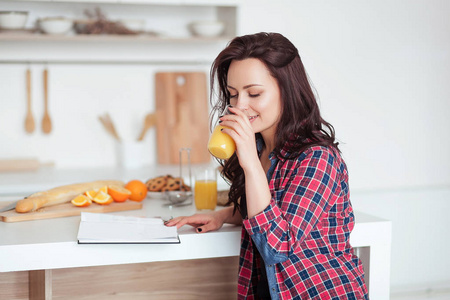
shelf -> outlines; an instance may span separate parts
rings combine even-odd
[[[174,64],[182,65],[199,64],[207,65],[211,64],[216,55],[223,49],[231,37],[207,38],[188,37],[184,38],[175,38],[148,36],[84,35],[61,36],[37,34],[23,35],[0,35],[0,64],[40,63],[75,64]]]
[[[214,0],[213,4],[210,0],[30,0],[26,1],[21,2],[41,2],[46,3],[50,2],[73,3],[83,3],[106,4],[121,4],[126,5],[133,4],[148,5],[181,6],[212,6],[210,5],[219,6],[235,6],[241,3],[243,0]]]
[[[176,64],[186,65],[193,64],[210,65],[217,55],[232,38],[237,35],[239,8],[242,0],[221,0],[215,1],[201,0],[74,0],[42,1],[38,0],[30,1],[1,1],[4,10],[28,10],[30,14],[26,27],[31,29],[19,31],[0,31],[0,63],[6,64],[29,63],[41,63],[80,64],[84,63],[95,64],[121,64],[125,63]],[[111,20],[130,19],[141,19],[147,21],[144,33],[136,35],[82,35],[71,32],[66,35],[46,35],[33,30],[37,20],[44,16],[64,16],[71,19],[81,18],[84,9],[94,9],[98,3],[102,10]],[[196,20],[219,20],[225,22],[225,30],[222,36],[210,38],[192,36],[187,25]]]
[[[0,32],[0,42],[90,42],[88,43],[95,42],[162,42],[185,43],[211,43],[228,41],[233,37],[229,37],[224,36],[208,38],[204,37],[171,37],[157,36],[149,34],[127,35],[50,35],[40,34],[4,33]]]

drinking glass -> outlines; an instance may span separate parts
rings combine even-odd
[[[208,144],[208,150],[211,154],[217,158],[222,159],[227,159],[231,157],[236,150],[236,146],[234,141],[228,134],[221,132],[221,128],[227,128],[219,124],[215,128],[210,137]],[[222,115],[233,114],[229,110],[229,105],[227,105]]]
[[[203,168],[195,173],[195,178],[194,199],[197,210],[215,210],[217,203],[217,173],[215,168],[209,167],[211,168]]]

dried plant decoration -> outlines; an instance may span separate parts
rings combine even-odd
[[[105,14],[98,7],[91,11],[87,9],[83,12],[89,20],[86,22],[79,22],[77,28],[77,32],[81,34],[101,34],[124,35],[134,35],[138,34],[138,33],[125,27],[121,22],[108,20]]]

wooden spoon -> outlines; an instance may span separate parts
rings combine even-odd
[[[28,68],[26,72],[26,79],[27,99],[27,112],[25,122],[25,128],[26,132],[31,133],[34,131],[35,127],[35,121],[32,113],[31,106],[31,72],[29,68]]]
[[[142,141],[144,138],[146,133],[151,127],[155,126],[156,122],[156,114],[154,114],[150,113],[146,115],[144,122],[144,126],[139,137],[138,136],[138,141]]]
[[[110,113],[105,113],[104,118],[106,121],[114,137],[119,141],[120,141],[120,138],[116,130],[113,122],[109,114]]]
[[[45,134],[49,134],[50,133],[52,129],[52,125],[50,117],[48,111],[48,70],[44,69],[43,73],[44,87],[44,115],[42,121],[42,129]]]
[[[98,117],[103,126],[107,132],[117,140],[120,141],[120,139],[117,133],[114,128],[112,123],[110,121],[106,116],[107,115],[103,116],[99,115],[101,116]]]

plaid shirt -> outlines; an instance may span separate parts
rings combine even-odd
[[[262,212],[251,218],[243,220],[243,226],[238,283],[238,299],[256,299],[256,288],[261,272],[260,268],[265,266],[272,299],[368,299],[368,292],[365,284],[363,267],[359,258],[355,255],[348,239],[354,226],[354,216],[349,197],[347,166],[335,149],[318,146],[314,146],[309,148],[296,159],[287,161],[273,153],[269,157],[272,165],[267,175],[272,198],[268,207]],[[260,262],[259,256],[255,255],[255,244],[265,263]]]

